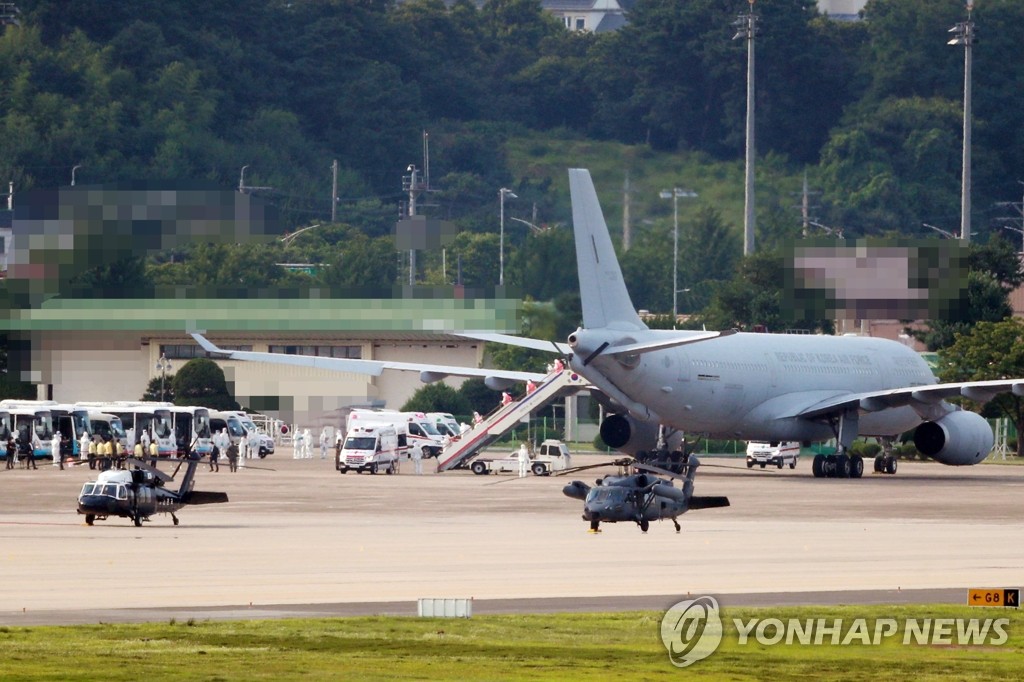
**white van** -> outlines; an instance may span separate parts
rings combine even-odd
[[[398,440],[396,430],[390,425],[377,424],[353,427],[347,434],[341,450],[337,466],[339,473],[344,474],[351,470],[359,472],[368,471],[373,475],[382,470],[389,474],[397,473],[399,464]]]
[[[452,439],[458,439],[461,434],[461,429],[459,424],[452,414],[448,413],[426,413],[426,417],[434,424],[435,428],[441,435],[445,435]]]
[[[423,412],[402,412],[383,410],[353,409],[347,416],[347,433],[357,426],[376,425],[389,425],[395,429],[398,437],[400,456],[405,457],[414,457],[418,451],[419,458],[425,459],[438,456],[448,442],[448,438],[438,433]]]
[[[774,444],[763,442],[749,442],[747,447],[746,462],[748,468],[752,468],[756,464],[763,468],[769,465],[777,466],[781,470],[786,463],[792,470],[796,466],[800,452],[800,442],[781,442]]]

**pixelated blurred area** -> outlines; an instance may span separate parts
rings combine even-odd
[[[920,319],[947,320],[959,316],[968,280],[968,248],[958,241],[863,238],[844,242],[807,240],[791,244],[787,250],[783,296],[783,309],[792,313],[794,319],[819,319],[823,318],[915,320]]]
[[[276,209],[255,196],[193,183],[140,183],[70,187],[29,192],[14,208],[12,241],[8,253],[7,283],[16,301],[23,305],[34,305],[58,290],[61,283],[90,268],[115,263],[124,258],[177,248],[196,242],[219,243],[245,243],[269,241],[282,233]]]

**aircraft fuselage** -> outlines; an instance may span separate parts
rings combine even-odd
[[[825,422],[791,416],[821,401],[841,395],[937,383],[926,363],[917,353],[902,344],[879,338],[743,333],[631,356],[596,354],[587,366],[583,364],[606,340],[614,351],[615,345],[650,342],[699,332],[648,330],[577,330],[572,367],[613,398],[619,393],[633,399],[631,415],[646,421],[653,417],[684,432],[751,440],[820,440],[833,437],[832,428]],[[894,435],[918,426],[923,418],[910,406],[862,414],[858,431],[863,435]]]

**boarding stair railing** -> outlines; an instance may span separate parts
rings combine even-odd
[[[569,369],[563,369],[549,375],[535,390],[508,404],[501,406],[481,422],[462,435],[460,439],[451,441],[438,458],[437,471],[442,472],[456,468],[474,456],[481,450],[512,429],[526,417],[545,406],[556,398],[573,394],[589,386],[586,379]]]

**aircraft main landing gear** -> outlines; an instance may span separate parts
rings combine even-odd
[[[879,473],[889,474],[891,475],[896,473],[898,467],[896,458],[891,455],[880,455],[875,457],[874,462],[874,472]]]
[[[844,454],[825,455],[817,454],[812,461],[812,472],[815,478],[861,478],[863,474],[863,458],[858,455],[849,456]]]
[[[599,526],[600,522],[598,519],[591,520],[589,533],[600,533],[601,531]]]
[[[172,521],[175,526],[179,525],[179,520],[174,513],[171,513],[171,515]]]
[[[86,514],[85,517],[85,521],[86,525],[91,526],[94,524],[95,519],[95,515],[93,514]]]
[[[675,528],[675,530],[678,534],[681,530],[681,527],[679,523],[676,518],[672,518],[673,523]]]
[[[647,533],[649,529],[649,521],[646,519],[642,519],[639,523],[640,528],[643,533]]]

